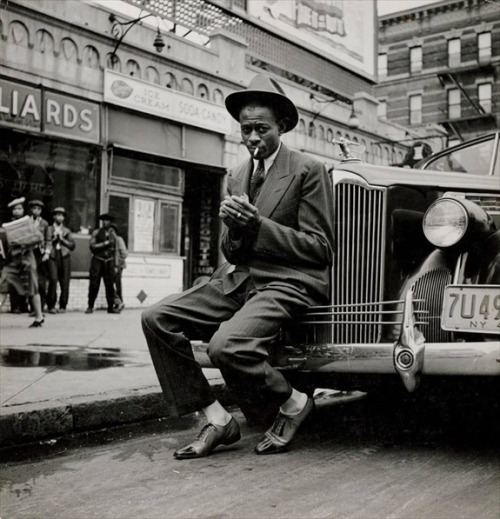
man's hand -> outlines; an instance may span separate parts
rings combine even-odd
[[[226,195],[220,206],[219,216],[230,229],[237,230],[244,230],[257,227],[260,223],[260,217],[258,209],[250,203],[247,195],[243,194],[242,196],[230,196]]]
[[[49,253],[47,252],[45,252],[42,257],[41,259],[43,263],[49,259]]]

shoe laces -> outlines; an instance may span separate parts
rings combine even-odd
[[[284,427],[288,421],[286,416],[281,413],[278,413],[278,415],[273,423],[271,430],[271,432],[279,436],[282,434]]]
[[[202,428],[195,441],[204,441],[207,435],[212,431],[216,432],[217,430],[216,428],[213,424],[209,423]]]

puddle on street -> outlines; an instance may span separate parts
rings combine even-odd
[[[25,346],[5,347],[1,348],[0,364],[5,366],[18,367],[54,367],[58,369],[79,371],[84,370],[93,370],[114,367],[133,367],[146,366],[150,364],[148,352],[123,351],[119,348],[100,348],[37,344]]]

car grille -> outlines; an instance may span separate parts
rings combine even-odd
[[[335,188],[336,251],[332,273],[332,305],[356,305],[356,310],[364,310],[358,305],[366,303],[370,310],[376,309],[368,303],[382,301],[385,245],[385,189],[367,187],[352,183],[338,183]],[[331,328],[331,340],[337,344],[346,344],[356,342],[378,342],[381,332],[381,326],[378,322],[379,317],[376,313],[370,314],[357,313],[352,315],[346,311],[345,315],[334,315],[335,324]]]
[[[452,338],[452,333],[441,329],[441,310],[443,302],[444,288],[451,283],[452,275],[451,271],[446,268],[439,268],[428,272],[417,279],[413,285],[414,298],[423,302],[418,308],[426,312],[425,319],[428,324],[422,327],[422,332],[424,335],[426,342],[451,342]]]

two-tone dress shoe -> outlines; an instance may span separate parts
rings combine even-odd
[[[264,436],[254,449],[257,454],[272,454],[285,452],[295,436],[297,431],[300,426],[314,409],[314,399],[308,398],[303,410],[296,415],[289,416],[279,412],[271,428],[267,430]]]
[[[190,459],[208,456],[219,445],[229,445],[238,441],[241,437],[239,425],[233,417],[225,427],[209,423],[203,427],[194,442],[178,450],[174,453],[174,457],[178,459]]]

